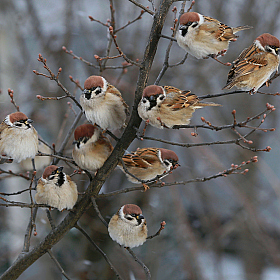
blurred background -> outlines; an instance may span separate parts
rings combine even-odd
[[[164,280],[207,279],[211,280],[280,279],[280,218],[279,127],[279,111],[277,110],[267,117],[262,127],[275,127],[275,133],[258,131],[248,137],[254,142],[250,147],[263,148],[271,145],[272,151],[255,153],[233,144],[185,148],[148,140],[142,141],[135,139],[127,151],[132,152],[138,147],[162,147],[174,150],[179,155],[180,167],[163,180],[167,182],[181,181],[213,175],[251,158],[257,154],[260,162],[248,165],[249,171],[246,175],[232,175],[206,182],[152,189],[146,192],[132,192],[96,201],[107,222],[122,204],[133,203],[141,207],[148,224],[149,234],[153,234],[159,229],[161,220],[165,220],[167,224],[161,235],[134,249],[137,256],[149,267],[153,279]],[[90,20],[88,15],[105,23],[110,17],[110,1],[78,0],[59,1],[53,0],[0,0],[0,117],[2,121],[7,114],[16,111],[7,93],[9,88],[14,89],[14,97],[22,112],[34,121],[34,126],[45,141],[59,148],[79,110],[71,100],[43,101],[37,99],[35,95],[50,96],[60,96],[65,95],[55,82],[33,73],[33,69],[47,73],[37,58],[40,52],[55,74],[61,66],[60,80],[70,92],[79,98],[81,91],[69,79],[70,74],[82,84],[88,76],[101,74],[121,91],[126,102],[132,107],[138,72],[138,67],[128,67],[126,73],[123,69],[99,71],[63,52],[62,45],[87,61],[97,65],[94,55],[105,56],[108,40],[107,27]],[[251,25],[253,29],[240,32],[238,42],[233,42],[222,62],[232,61],[261,34],[267,32],[280,38],[280,2],[276,0],[249,0],[215,1],[197,0],[192,10],[213,17],[230,26]],[[72,229],[52,250],[71,279],[116,279],[105,260],[76,229]],[[183,89],[190,90],[198,96],[223,92],[221,88],[225,85],[230,67],[224,66],[211,59],[199,61],[190,55],[184,64],[168,69],[159,85],[170,85]],[[222,107],[200,109],[194,113],[191,124],[201,124],[201,116],[215,125],[231,124],[233,120],[231,112],[235,108],[238,122],[264,111],[268,102],[278,107],[280,97],[258,94],[253,96],[243,93],[206,100],[222,104]],[[108,256],[124,279],[146,279],[143,270],[126,251],[113,242],[93,209],[89,209],[78,222]],[[25,231],[30,218],[30,208],[0,207],[0,274],[8,268],[22,250]],[[117,40],[121,48],[128,57],[134,60],[142,58],[153,20],[151,15],[144,13],[141,19],[118,33]],[[191,137],[191,129],[171,130],[148,127],[145,135],[180,143],[196,143],[238,139],[232,130],[214,131],[199,129],[197,137]],[[34,280],[65,279],[48,255],[44,255],[17,279]],[[120,28],[140,15],[141,9],[126,0],[113,1],[115,12],[116,28]],[[105,193],[133,186],[117,168],[107,180],[101,192]],[[0,192],[15,192],[29,187],[29,181],[1,174],[0,179]],[[169,41],[161,38],[148,83],[153,85],[163,65],[165,54]],[[36,222],[38,235],[31,238],[31,247],[40,242],[51,229],[44,210],[39,208]],[[171,10],[175,5],[180,11],[181,2],[177,2],[171,7],[162,33],[171,37],[174,15]],[[179,62],[186,54],[175,42],[170,51],[170,65]],[[88,184],[87,176],[76,174],[73,178],[80,192],[84,191]],[[0,168],[25,173],[26,165],[6,164]],[[274,93],[279,91],[280,81],[278,77],[269,88],[264,88],[260,91]],[[31,202],[28,193],[7,198],[14,201]],[[57,225],[66,214],[53,209],[52,214]],[[71,156],[73,136],[65,149],[65,155]],[[125,61],[121,58],[109,61],[107,65],[120,65]],[[151,1],[139,0],[143,5],[152,7]],[[73,173],[73,168],[65,166],[65,171],[69,174]],[[245,134],[249,130],[239,129],[240,133]],[[113,46],[110,55],[117,54]],[[87,122],[83,115],[80,124]],[[154,0],[156,8],[160,1]],[[187,1],[186,10],[191,5]]]

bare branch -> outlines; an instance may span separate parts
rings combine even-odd
[[[121,279],[124,279],[120,276],[118,272],[113,265],[107,256],[90,237],[77,223],[75,226],[75,228],[77,228],[87,239],[96,249],[100,253],[101,253],[105,260],[116,275],[117,279],[123,280]]]
[[[132,256],[135,260],[137,262],[141,265],[146,275],[146,278],[149,280],[151,279],[151,274],[148,268],[135,254],[129,247],[125,247],[125,248]]]
[[[135,0],[128,0],[145,11],[151,15],[154,15],[154,12],[150,10],[146,7],[143,5],[139,3]]]

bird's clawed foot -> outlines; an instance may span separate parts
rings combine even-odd
[[[168,128],[162,121],[160,117],[157,117],[158,122],[159,121],[161,126],[165,128]]]
[[[219,56],[224,56],[224,55],[226,51],[227,50],[222,50],[224,51],[220,51],[217,55],[213,54],[212,54],[208,56],[215,60],[221,64],[225,65],[226,66],[231,66],[231,63],[229,62],[224,63],[216,58]]]
[[[142,192],[145,192],[149,189],[151,188],[146,184],[142,183],[143,188],[144,186],[144,191]]]

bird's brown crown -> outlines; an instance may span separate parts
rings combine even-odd
[[[58,166],[54,165],[49,165],[51,166],[46,167],[42,176],[44,179],[48,178],[52,173],[54,171],[58,169]]]
[[[21,112],[16,112],[14,113],[13,113],[9,115],[10,117],[10,122],[13,123],[17,121],[26,120],[29,118],[23,113]]]
[[[91,76],[87,78],[84,83],[84,89],[90,89],[94,87],[99,87],[103,88],[104,85],[103,80],[101,76]]]
[[[184,13],[180,18],[180,25],[185,25],[189,22],[195,22],[200,20],[198,13],[194,12],[186,12],[188,13]]]
[[[84,124],[79,126],[75,129],[74,136],[75,140],[77,140],[82,137],[86,137],[91,138],[97,128],[95,125],[89,124]]]
[[[147,86],[144,90],[143,93],[143,97],[148,97],[153,95],[162,94],[163,92],[162,87],[155,85],[149,85],[151,86]]]
[[[256,40],[258,40],[261,44],[263,47],[267,45],[271,46],[280,47],[280,43],[278,39],[274,36],[268,33],[265,33],[261,35],[256,38]]]
[[[161,151],[161,156],[162,160],[169,159],[174,160],[172,161],[178,162],[179,158],[178,160],[178,157],[175,152],[172,151],[167,149],[160,148],[159,150]]]
[[[134,204],[126,204],[125,206],[124,204],[123,213],[126,214],[134,214],[138,215],[142,214],[142,211],[140,207]]]

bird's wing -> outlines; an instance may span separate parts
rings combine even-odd
[[[127,166],[132,166],[136,167],[147,168],[153,164],[154,162],[158,160],[158,149],[156,148],[141,148],[134,152],[135,153],[125,155],[123,158],[123,160]]]
[[[167,96],[163,104],[164,105],[175,111],[178,110],[194,105],[198,102],[198,99],[196,95],[191,93],[191,91],[183,91],[178,89],[174,87],[166,86],[164,86],[165,91]]]
[[[231,40],[237,37],[237,36],[233,34],[233,29],[225,24],[224,24],[217,20],[208,16],[204,16],[205,24],[202,25],[201,28],[210,33],[215,33],[216,40],[217,39],[221,41],[226,41]]]
[[[4,129],[8,127],[8,125],[3,121],[0,125],[0,141],[1,139],[1,134]]]
[[[107,87],[107,91],[119,97],[121,100],[125,109],[125,112],[128,117],[130,115],[129,111],[129,107],[125,102],[122,97],[121,93],[120,92],[117,88],[112,85],[108,83]]]
[[[243,51],[240,55],[233,63],[232,69],[230,71],[228,75],[228,82],[238,77],[243,76],[255,71],[262,67],[267,65],[267,61],[262,51],[252,44],[251,46]]]

